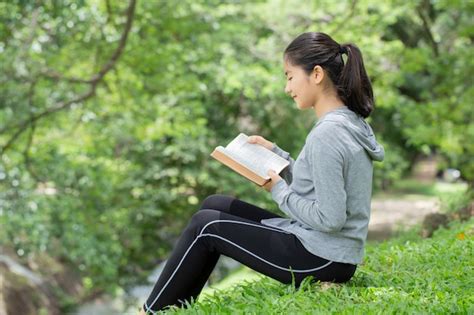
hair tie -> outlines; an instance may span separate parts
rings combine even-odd
[[[340,46],[339,53],[342,54],[347,53],[347,51],[346,47]]]

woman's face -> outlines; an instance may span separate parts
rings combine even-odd
[[[287,80],[285,88],[285,93],[294,99],[299,108],[303,110],[305,109],[312,108],[316,104],[317,98],[317,85],[315,80],[318,80],[312,75],[307,75],[303,69],[298,66],[293,66],[285,57],[284,65],[284,69]]]

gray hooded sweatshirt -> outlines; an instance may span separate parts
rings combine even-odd
[[[272,151],[291,162],[279,175],[284,179],[277,182],[271,190],[272,199],[276,201],[279,207],[290,218],[274,218],[261,220],[262,224],[279,228],[296,235],[306,249],[316,255],[331,261],[354,264],[362,263],[370,215],[373,168],[372,161],[382,161],[384,157],[384,148],[376,140],[371,127],[361,116],[344,106],[325,113],[315,124],[306,138],[305,143],[296,160],[274,143]]]

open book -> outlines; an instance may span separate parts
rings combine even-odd
[[[217,146],[210,155],[214,158],[246,178],[258,185],[262,186],[272,179],[267,174],[268,170],[272,169],[278,174],[286,167],[289,165],[289,161],[281,157],[273,152],[258,144],[248,143],[248,136],[241,132],[237,137],[232,140],[226,147],[221,146]]]

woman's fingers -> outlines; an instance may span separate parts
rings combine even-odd
[[[252,135],[248,137],[248,142],[250,143],[259,144],[263,146],[268,149],[271,149],[273,145],[270,141],[266,140],[264,137],[257,135]]]
[[[253,136],[249,136],[248,141],[251,143],[261,143],[262,137],[257,135],[251,135]]]
[[[257,135],[251,135],[253,136],[249,136],[248,141],[251,143],[265,144],[268,141],[261,136]]]

